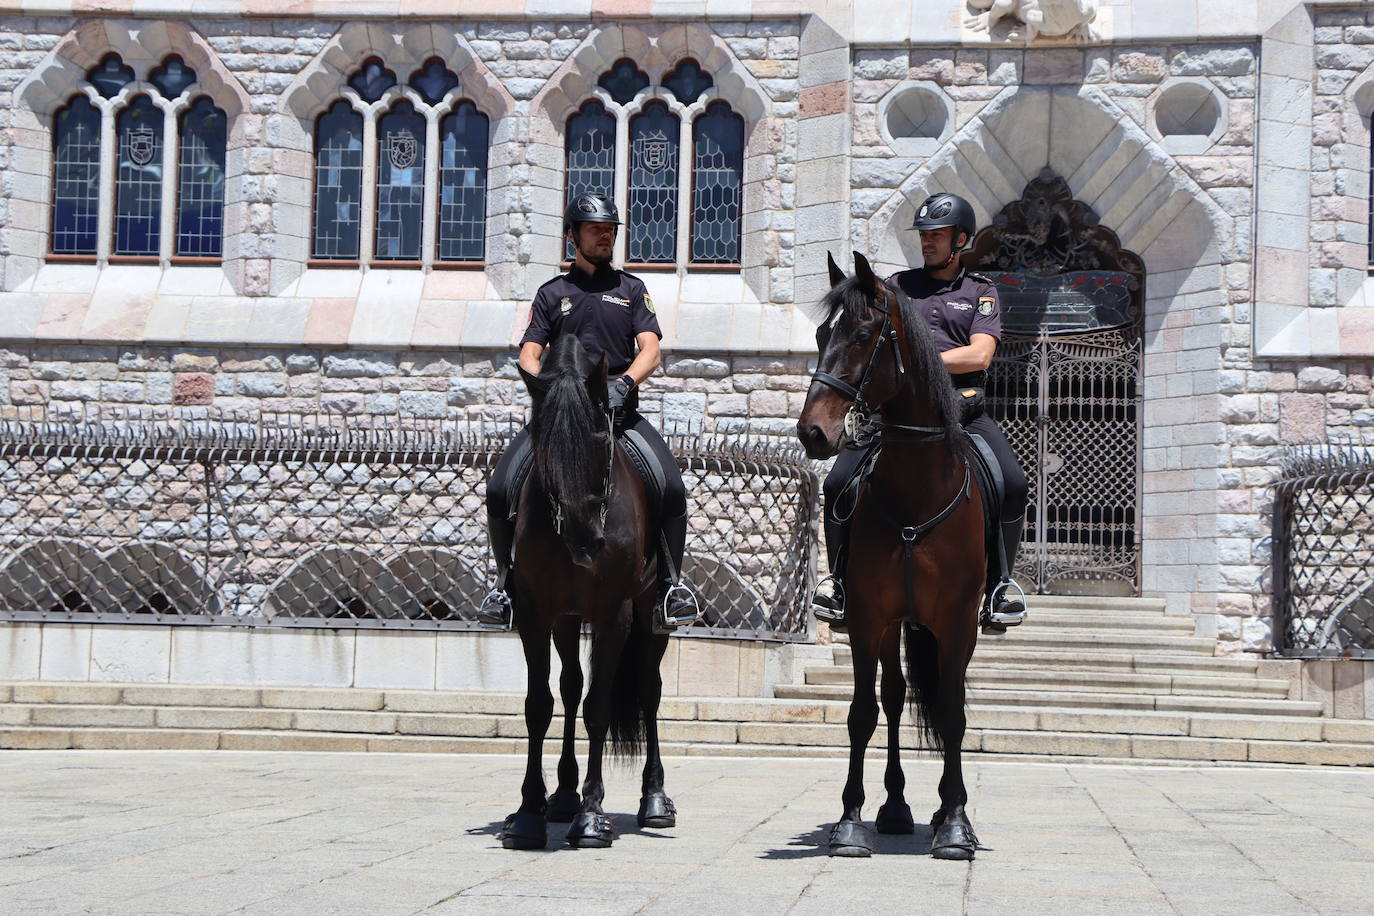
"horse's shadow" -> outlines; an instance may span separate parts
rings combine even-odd
[[[789,860],[829,855],[829,840],[832,824],[818,825],[815,829],[796,836],[789,841],[786,848],[769,850],[758,857],[767,860]],[[929,855],[935,831],[927,824],[916,824],[913,834],[878,834],[873,855]]]
[[[627,836],[633,835],[650,839],[672,839],[674,835],[666,831],[672,828],[639,827],[635,814],[610,814],[615,827],[615,839],[618,841]],[[547,827],[548,831],[548,842],[543,850],[529,850],[536,852],[549,852],[575,849],[568,845],[566,837],[570,824],[550,822]],[[469,836],[490,836],[498,845],[500,835],[505,823],[505,819],[467,828],[464,833]]]

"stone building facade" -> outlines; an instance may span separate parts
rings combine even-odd
[[[1146,266],[1139,336],[1141,389],[1138,588],[1217,637],[1219,652],[1267,651],[1272,635],[1268,508],[1283,445],[1374,444],[1374,297],[1368,296],[1370,115],[1374,107],[1374,15],[1359,4],[1278,0],[1088,2],[1076,20],[1048,0],[998,20],[963,2],[600,0],[466,4],[456,19],[425,5],[367,1],[297,4],[286,13],[252,1],[215,0],[189,16],[173,3],[51,1],[40,14],[11,3],[0,28],[0,409],[11,414],[41,404],[55,418],[93,418],[104,405],[156,405],[509,421],[525,409],[512,358],[534,288],[559,270],[569,122],[593,98],[617,119],[614,145],[626,156],[634,119],[657,101],[683,120],[679,151],[694,148],[691,120],[716,101],[742,122],[737,242],[725,264],[696,261],[689,182],[678,183],[677,252],[640,271],[659,306],[668,357],[645,402],[668,425],[788,433],[804,399],[827,252],[861,251],[891,271],[920,258],[910,223],[916,203],[935,189],[964,194],[987,224],[1047,168]],[[361,169],[371,177],[384,113],[406,95],[406,79],[437,57],[458,80],[449,103],[468,102],[489,121],[480,259],[440,264],[427,221],[424,256],[403,265],[377,257],[376,209],[362,206],[359,256],[333,264],[319,255],[317,121],[341,99],[362,118]],[[159,250],[144,257],[120,256],[115,137],[123,108],[174,54],[196,77],[181,104],[205,94],[224,115],[223,246],[217,258],[181,258],[170,242],[178,212],[163,194]],[[55,120],[76,95],[90,100],[105,124],[87,255],[55,253]],[[393,73],[398,87],[369,102],[355,79],[370,58]],[[699,96],[674,103],[667,87],[688,59],[710,80]],[[92,85],[111,53],[131,74],[109,98]],[[644,82],[621,102],[606,80],[627,59]],[[612,181],[623,206],[635,180],[622,163]]]

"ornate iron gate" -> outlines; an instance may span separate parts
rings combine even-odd
[[[1144,284],[1144,265],[1136,254],[1121,249],[1117,235],[1100,225],[1090,207],[1073,199],[1066,182],[1047,168],[975,238],[973,259],[992,279],[1001,293],[1004,338],[988,377],[989,409],[1002,426],[1031,483],[1025,533],[1017,574],[1038,591],[1102,590],[1108,581],[1133,594],[1139,591],[1138,509],[1140,488],[1141,358],[1140,321]]]

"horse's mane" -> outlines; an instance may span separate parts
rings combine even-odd
[[[911,299],[900,290],[889,285],[900,308],[912,364],[907,367],[907,372],[915,381],[918,392],[923,392],[937,413],[949,444],[962,448],[967,442],[967,435],[960,422],[962,409],[949,373],[936,346],[924,316],[917,311]],[[875,303],[874,298],[864,290],[862,281],[856,276],[849,276],[832,288],[821,302],[829,319],[835,317],[837,307],[854,320],[863,320],[870,316],[870,309]]]
[[[533,470],[547,493],[565,498],[592,493],[603,487],[606,471],[604,441],[611,434],[599,422],[602,413],[592,399],[587,380],[601,374],[600,383],[604,384],[604,373],[586,352],[576,334],[566,333],[556,338],[542,366],[538,380],[546,386],[546,393],[535,407],[530,424]]]

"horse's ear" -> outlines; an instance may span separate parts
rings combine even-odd
[[[547,392],[550,384],[540,377],[530,373],[517,363],[517,369],[532,399],[536,402],[541,401]]]
[[[847,278],[843,271],[836,263],[831,252],[827,251],[827,265],[832,288],[836,287]]]
[[[854,259],[857,279],[861,290],[870,295],[875,295],[877,291],[877,279],[868,260],[862,253],[854,251]]]

